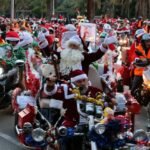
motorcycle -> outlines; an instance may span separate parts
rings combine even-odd
[[[81,96],[78,89],[74,89],[72,93],[76,93],[76,99],[77,108],[79,115],[79,122],[76,126],[72,127],[70,127],[60,126],[58,129],[59,133],[61,133],[59,137],[60,145],[61,148],[68,149],[72,147],[73,149],[77,149],[77,147],[84,150],[86,149],[90,149],[95,150],[96,145],[95,144],[94,142],[90,141],[89,142],[88,133],[91,128],[92,128],[95,123],[95,121],[100,119],[102,117],[104,104],[103,100],[101,99],[101,95],[97,95],[96,99],[89,97]],[[69,148],[68,146],[69,144]]]
[[[15,127],[15,130],[17,134],[19,140],[23,145],[25,147],[29,149],[44,150],[50,150],[52,149],[57,150],[58,148],[57,141],[55,137],[55,132],[48,120],[43,116],[37,108],[37,107],[30,104],[28,104],[25,108],[18,113],[18,122]]]
[[[103,149],[103,150],[107,149],[108,150],[130,150],[148,150],[150,147],[150,136],[149,132],[145,132],[144,130],[140,129],[135,131],[134,133],[129,130],[127,130],[129,125],[127,120],[125,119],[128,119],[121,116],[120,116],[116,118],[115,118],[104,124],[98,123],[100,124],[95,125],[90,132],[90,139],[95,142],[96,142],[97,148],[99,150]]]
[[[139,60],[137,59],[134,63],[136,66],[145,68],[144,72],[143,73],[143,82],[142,86],[137,88],[135,91],[135,96],[136,98],[139,102],[140,103],[145,106],[147,106],[149,104],[150,90],[150,68],[149,64],[150,64],[149,60],[144,60],[144,61],[139,59]]]
[[[8,45],[4,45],[0,47],[1,58],[0,59],[0,109],[3,109],[8,107],[11,103],[11,91],[20,83],[21,79],[22,66],[24,65],[24,61],[22,60],[18,60],[16,59],[12,65],[11,58],[5,58],[10,55],[10,46]]]
[[[133,134],[131,131],[132,124],[130,115],[126,113],[125,115],[124,113],[126,109],[124,102],[124,98],[128,96],[128,98],[130,97],[127,93],[124,97],[119,95],[119,97],[117,94],[118,100],[117,108],[113,111],[110,107],[106,107],[107,106],[106,102],[103,101],[102,102],[100,98],[99,101],[92,99],[84,99],[86,98],[79,95],[78,94],[77,108],[78,112],[80,115],[80,120],[78,126],[83,127],[79,129],[85,129],[85,124],[86,126],[86,133],[85,130],[80,130],[80,133],[83,133],[83,137],[86,137],[82,139],[84,139],[82,148],[94,150],[105,149],[128,149],[133,147],[132,143],[137,143],[133,139]],[[128,109],[130,108],[132,111],[133,109],[135,105],[134,104],[133,107],[133,108],[128,107]],[[133,104],[133,101],[136,102],[130,99],[130,102]],[[105,104],[106,108],[102,107],[105,102]],[[123,111],[123,115],[121,114]],[[136,144],[133,146],[137,146]]]
[[[136,66],[140,67],[145,68],[143,72],[143,76],[142,74],[143,80],[143,84],[134,91],[135,98],[136,98],[141,105],[146,106],[147,106],[147,112],[148,122],[147,129],[149,132],[150,128],[150,105],[149,101],[150,95],[150,64],[149,66],[150,62],[149,60],[142,60],[138,59],[140,60],[137,59],[134,63]]]
[[[77,106],[78,113],[80,114],[80,118],[79,125],[77,126],[81,126],[84,127],[86,123],[87,127],[87,132],[83,132],[84,134],[85,139],[87,139],[82,143],[88,143],[88,147],[83,147],[86,149],[96,150],[101,149],[109,149],[118,148],[122,147],[126,145],[126,142],[124,138],[122,138],[120,134],[124,134],[127,132],[131,134],[131,132],[129,131],[131,127],[131,124],[130,117],[116,114],[115,117],[113,117],[113,111],[111,108],[107,107],[107,105],[103,98],[98,100],[98,102],[94,100],[92,101],[87,99],[85,103],[82,97],[78,97]],[[99,135],[98,138],[94,132],[94,131],[97,131],[97,133],[102,135],[101,139]],[[105,123],[108,129],[105,132]],[[110,123],[109,121],[112,116],[114,119],[111,119]],[[109,119],[108,115],[112,115],[111,116]],[[100,104],[100,101],[101,102],[103,103]],[[105,106],[103,105],[102,104],[105,104]],[[118,123],[119,121],[120,123],[120,124]],[[115,129],[116,126],[116,131]],[[120,127],[120,131],[119,129]],[[112,131],[112,135],[111,133]],[[118,138],[117,136],[118,134]]]
[[[112,80],[111,82],[110,77],[112,78],[113,75],[110,76],[109,74],[106,74],[102,76],[101,79],[103,90],[108,96],[109,94],[109,97],[113,97],[115,99],[116,103],[115,107],[114,105],[115,115],[121,115],[125,116],[127,112],[129,115],[130,113],[130,117],[132,125],[132,131],[134,131],[134,120],[135,114],[139,114],[141,109],[140,105],[136,99],[137,98],[134,98],[128,90],[126,91],[125,92],[123,88],[120,92],[120,88],[118,91],[118,87],[117,84],[118,84],[116,80]]]

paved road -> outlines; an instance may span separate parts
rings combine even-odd
[[[24,149],[19,143],[16,137],[13,126],[14,122],[14,115],[13,117],[12,112],[9,111],[11,110],[7,110],[3,111],[0,111],[0,150],[24,150]]]
[[[7,110],[3,111],[0,111],[0,150],[23,150],[25,149],[20,146],[15,134],[13,126],[14,122],[14,117],[10,111],[11,110]],[[144,108],[142,108],[142,112],[141,115],[137,115],[136,118],[136,129],[141,128],[146,129],[146,120],[147,122],[146,109]]]
[[[135,129],[144,129],[146,132],[147,128],[147,116],[146,107],[143,107],[141,111],[141,114],[140,115],[136,115],[135,124]]]

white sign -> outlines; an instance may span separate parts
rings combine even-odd
[[[96,41],[96,24],[90,23],[81,23],[80,26],[80,34],[81,36],[85,41],[94,42]]]

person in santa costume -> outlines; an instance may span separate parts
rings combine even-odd
[[[117,42],[117,38],[114,36],[109,37],[105,38],[104,42],[100,45],[100,47],[96,52],[90,53],[86,52],[83,47],[83,45],[81,39],[78,35],[76,35],[72,37],[66,42],[66,47],[65,49],[61,51],[60,56],[61,56],[60,65],[60,69],[61,75],[66,76],[64,75],[69,75],[70,72],[75,70],[79,69],[83,70],[88,76],[89,66],[91,63],[96,61],[102,57],[108,49],[108,46],[113,43],[115,43]]]
[[[6,38],[5,39],[7,43],[12,45],[14,47],[19,43],[20,39],[19,34],[17,32],[13,31],[8,31],[6,34]]]
[[[75,95],[72,92],[73,89],[79,87],[82,95],[85,95],[93,97],[93,98],[96,97],[98,92],[102,92],[99,89],[92,87],[88,85],[88,78],[86,74],[81,70],[76,70],[70,73],[71,80],[71,83],[69,84],[64,84],[60,86],[62,87],[56,87],[58,88],[53,87],[53,90],[51,90],[47,88],[45,92],[46,93],[50,95],[51,93],[51,97],[55,98],[62,97],[63,101],[63,109],[65,109],[64,118],[62,124],[62,126],[64,126],[68,128],[72,128],[79,123],[79,116],[76,105],[76,100],[74,99]],[[67,137],[67,136],[59,139],[60,147],[61,149],[68,150],[72,149],[73,150],[77,149],[81,149],[82,141],[83,140],[82,137]],[[46,85],[50,87],[51,83],[46,82]],[[58,90],[55,90],[56,89]]]
[[[49,43],[47,37],[46,39],[46,35],[42,32],[40,31],[38,34],[37,40],[39,48],[40,48],[40,52],[42,53],[43,59],[46,58],[50,58],[48,59],[52,62],[49,62],[55,64],[55,68],[57,68],[59,63],[60,57],[60,56],[59,52],[58,52],[54,50],[53,51],[52,43],[55,41],[51,42],[51,44]],[[57,74],[58,76],[58,73]]]
[[[39,101],[40,109],[43,115],[50,121],[51,125],[54,125],[56,123],[60,116],[60,109],[62,109],[62,105],[64,98],[63,92],[63,88],[55,83],[57,79],[55,69],[53,65],[51,64],[42,64],[40,67],[41,72],[43,77],[43,84],[42,88],[40,92],[40,99]]]
[[[70,81],[72,82],[67,85],[66,84],[62,85],[64,90],[64,96],[65,100],[63,105],[66,110],[65,117],[64,115],[64,120],[62,124],[67,127],[72,127],[79,123],[79,115],[76,106],[76,101],[74,100],[75,96],[76,95],[72,93],[73,89],[78,88],[79,88],[80,94],[83,95],[94,98],[96,98],[96,97],[99,92],[101,93],[101,90],[98,89],[90,85],[90,83],[86,74],[86,73],[81,70],[75,70],[70,73]]]
[[[63,126],[68,127],[75,127],[75,125],[79,125],[83,123],[85,124],[87,123],[82,120],[85,120],[81,118],[79,114],[76,105],[75,94],[73,93],[73,89],[79,88],[80,94],[88,97],[96,98],[101,92],[102,91],[90,85],[89,82],[87,75],[81,70],[75,70],[70,73],[70,79],[71,83],[67,85],[65,84],[61,86],[63,86],[64,94],[64,101],[63,106],[66,110],[66,111],[64,115],[64,119],[62,123]],[[73,149],[71,150],[80,149],[83,141],[82,137],[66,137],[64,138],[61,140],[63,147],[65,150]]]
[[[19,34],[20,38],[20,40],[18,44],[16,45],[15,49],[19,48],[20,47],[26,49],[30,46],[31,46],[31,45],[33,42],[32,34],[25,30],[26,29],[22,27],[20,30]]]
[[[96,98],[97,94],[102,91],[90,85],[87,75],[81,70],[75,70],[70,73],[71,82],[67,84],[63,84],[59,85],[56,84],[56,76],[52,68],[53,67],[48,65],[48,64],[46,65],[45,65],[41,68],[45,68],[49,67],[49,69],[51,68],[50,74],[49,71],[47,71],[45,72],[48,72],[46,79],[46,82],[43,87],[40,103],[40,106],[43,108],[49,108],[51,103],[50,104],[51,99],[62,100],[63,102],[63,109],[66,109],[66,111],[64,115],[64,120],[62,124],[64,126],[69,127],[73,127],[79,123],[79,116],[76,105],[75,94],[73,93],[73,89],[78,88],[79,88],[81,95],[85,95],[89,97]]]

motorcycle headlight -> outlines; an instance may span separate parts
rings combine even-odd
[[[148,140],[148,136],[146,132],[144,130],[140,129],[138,130],[136,130],[133,137],[135,140],[135,141],[140,142],[147,142]]]
[[[64,126],[62,126],[58,128],[58,134],[61,136],[66,136],[67,134],[67,128]]]
[[[4,72],[4,70],[1,66],[0,68],[0,74],[1,76]]]
[[[99,134],[103,134],[105,131],[105,125],[100,123],[99,123],[95,125],[95,129],[94,127],[96,133]]]
[[[32,135],[33,139],[37,142],[39,142],[43,141],[46,135],[46,133],[43,129],[39,128],[37,128],[32,131]]]

